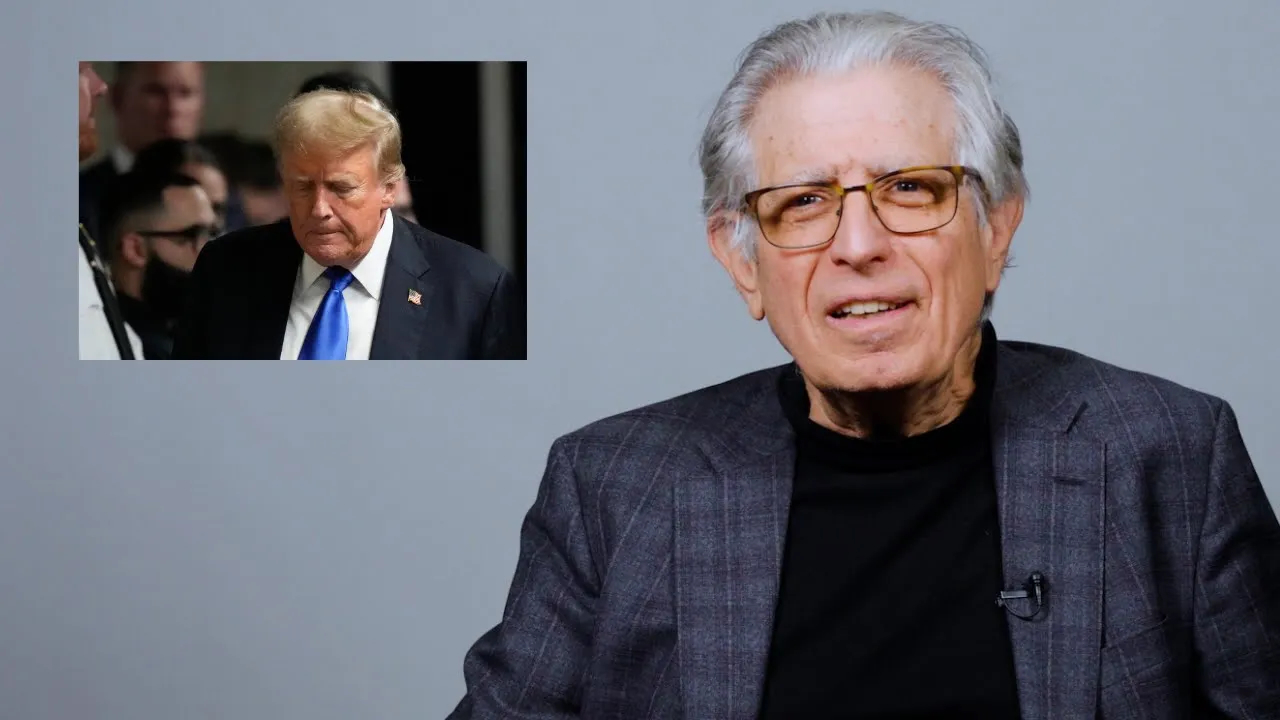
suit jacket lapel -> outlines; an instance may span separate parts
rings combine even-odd
[[[1084,406],[1074,388],[1052,387],[1052,375],[1003,346],[998,356],[997,385],[992,409],[993,461],[999,509],[1006,589],[1020,588],[1033,571],[1042,572],[1048,589],[1044,609],[1032,622],[1008,616],[1022,713],[1025,718],[1092,717],[1096,710],[1097,674],[1101,636],[1103,548],[1105,493],[1105,442],[1071,430]],[[1014,600],[1009,608],[1025,615],[1036,609],[1029,601]]]
[[[370,359],[415,359],[419,357],[423,332],[435,287],[428,274],[430,265],[422,248],[402,220],[393,214],[393,235],[386,268],[370,355]]]
[[[1020,587],[1032,572],[1041,571],[1049,588],[1044,611],[1033,621],[1008,618],[1023,717],[1090,717],[1095,713],[1101,632],[1106,443],[1074,429],[1075,420],[1086,407],[1076,388],[1054,387],[1051,372],[1002,345],[998,353],[996,390],[992,405],[993,461],[999,510],[1006,588]],[[776,400],[776,368],[745,406],[718,410],[724,417],[702,418],[693,426],[721,428],[697,443],[698,457],[680,465],[674,486],[674,547],[678,643],[686,717],[754,718],[758,713],[774,619],[794,474],[794,436]],[[1016,602],[1011,609],[1027,615],[1034,607]]]
[[[777,598],[794,470],[794,448],[790,428],[776,400],[776,383],[764,381],[755,398],[744,407],[716,410],[725,416],[704,419],[693,426],[724,428],[698,444],[698,456],[683,464],[674,484],[674,556],[678,641],[685,718],[756,718],[761,696]],[[776,371],[764,377],[777,379]]]
[[[253,316],[246,319],[246,326],[252,329],[247,340],[246,354],[249,359],[279,360],[293,296],[293,290],[302,256],[302,251],[293,235],[288,219],[275,223],[276,232],[263,240],[264,246],[258,273],[247,275],[250,279],[245,290],[255,300],[244,305]]]

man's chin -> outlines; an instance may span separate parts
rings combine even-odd
[[[341,233],[308,233],[305,240],[302,244],[306,253],[319,264],[326,266],[342,264],[349,260],[353,252],[352,245],[348,237]]]
[[[902,357],[900,353],[880,352],[857,358],[840,358],[815,371],[812,375],[805,374],[819,391],[845,394],[858,393],[881,393],[905,390],[915,386],[919,380],[912,371],[910,359]]]

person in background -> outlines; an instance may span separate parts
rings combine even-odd
[[[309,78],[301,85],[296,95],[300,95],[320,89],[327,89],[370,94],[395,115],[395,108],[387,94],[367,76],[353,71],[340,70],[323,73]],[[398,215],[414,223],[418,222],[409,180],[407,175],[396,182],[395,195],[392,211]]]
[[[203,119],[205,98],[203,64],[199,62],[118,62],[109,100],[116,126],[116,143],[110,154],[80,171],[80,220],[92,234],[98,234],[100,207],[115,179],[131,169],[136,153],[152,143],[165,138],[194,139],[199,134]]]
[[[241,149],[239,174],[235,182],[247,226],[261,226],[275,223],[288,216],[289,206],[280,175],[276,155],[269,142],[261,141],[245,141]]]
[[[245,141],[235,131],[222,131],[203,134],[197,139],[197,143],[213,154],[228,184],[228,189],[224,228],[224,233],[250,226],[244,211],[238,182],[242,175],[243,158]]]
[[[78,243],[81,249],[78,278],[78,347],[80,359],[136,359],[142,352],[141,340],[125,320],[101,252],[98,240],[84,224],[82,211],[78,232]],[[97,102],[109,89],[90,62],[79,62],[79,158],[82,163],[97,152],[99,140],[94,114]]]
[[[126,320],[140,335],[146,360],[169,359],[172,353],[174,327],[185,305],[192,268],[205,245],[217,232],[217,218],[213,205],[202,185],[194,178],[158,167],[149,168],[140,162],[117,181],[117,188],[104,210],[103,219],[113,251],[111,264],[112,276],[119,291],[119,303]]]
[[[229,197],[228,181],[215,155],[197,141],[170,138],[155,142],[142,149],[136,156],[133,169],[144,175],[182,174],[197,180],[212,204],[216,219],[214,235],[221,234],[226,228]]]

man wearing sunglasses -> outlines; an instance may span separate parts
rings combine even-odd
[[[140,168],[122,176],[112,194],[105,217],[110,239],[112,275],[119,290],[119,303],[125,318],[141,337],[145,359],[169,359],[172,352],[174,327],[185,305],[191,271],[201,250],[217,231],[217,217],[212,203],[199,181],[186,175]]]
[[[766,321],[794,361],[592,424],[554,442],[537,499],[523,525],[516,573],[501,622],[474,645],[462,667],[468,690],[452,718],[1105,718],[1280,718],[1280,526],[1252,465],[1230,407],[1220,399],[1058,348],[999,340],[987,318],[1028,193],[1018,132],[995,98],[982,52],[952,28],[881,13],[820,15],[779,27],[752,44],[709,119],[701,147],[707,237],[754,319]]]

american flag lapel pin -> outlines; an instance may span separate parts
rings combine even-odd
[[[421,306],[421,295],[417,290],[410,289],[408,293],[408,301],[413,304]]]

